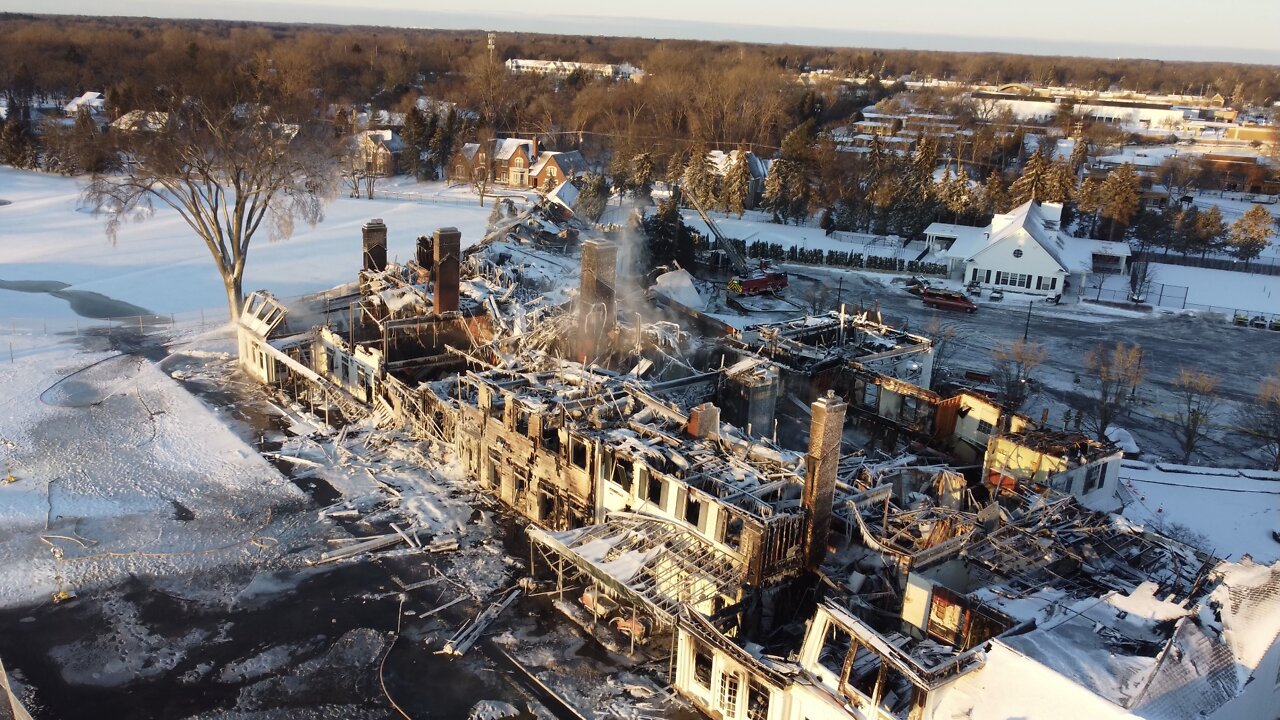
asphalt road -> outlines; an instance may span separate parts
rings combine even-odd
[[[1145,451],[1162,453],[1171,461],[1181,460],[1171,438],[1169,417],[1177,410],[1171,387],[1182,368],[1203,371],[1219,377],[1219,393],[1224,401],[1215,419],[1214,434],[1192,462],[1255,467],[1259,462],[1242,454],[1255,448],[1232,431],[1236,404],[1255,396],[1260,381],[1268,374],[1280,372],[1280,332],[1233,326],[1221,318],[1156,313],[1140,318],[1117,317],[1086,305],[1053,305],[1010,292],[1001,303],[982,302],[979,310],[973,313],[925,308],[919,299],[897,286],[883,286],[877,276],[825,268],[788,266],[798,292],[805,292],[804,282],[820,282],[828,288],[833,304],[838,296],[848,305],[879,303],[886,323],[922,334],[933,318],[956,328],[955,348],[947,365],[989,371],[993,347],[1026,337],[1047,347],[1049,357],[1035,376],[1045,388],[1023,411],[1038,419],[1043,408],[1049,408],[1051,423],[1059,423],[1067,407],[1082,408],[1088,387],[1082,356],[1091,349],[1121,342],[1139,344],[1143,349],[1144,380],[1131,413],[1121,423],[1134,434]]]

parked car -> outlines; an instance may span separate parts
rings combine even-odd
[[[994,288],[989,295],[989,299],[992,301],[1002,301],[1004,298],[1004,293],[1003,289],[999,288]]]
[[[981,282],[975,280],[970,282],[966,286],[966,293],[973,295],[980,295],[982,287],[981,286]]]
[[[1272,318],[1270,322],[1269,329],[1273,331],[1280,331],[1280,315]]]
[[[925,306],[935,308],[961,310],[971,313],[976,311],[978,307],[975,303],[963,294],[959,292],[929,288],[925,288],[920,296]]]
[[[1269,325],[1265,317],[1261,315],[1258,315],[1251,318],[1250,323],[1251,326],[1257,328],[1265,328]]]
[[[1247,315],[1242,313],[1237,312],[1234,316],[1233,320],[1233,324],[1236,326],[1244,327],[1248,325],[1249,319]]]

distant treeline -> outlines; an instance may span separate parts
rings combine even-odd
[[[0,78],[9,78],[24,62],[32,71],[39,91],[75,94],[87,88],[118,87],[130,91],[171,83],[171,74],[196,74],[236,65],[263,54],[294,71],[303,72],[307,81],[331,98],[367,99],[382,89],[411,83],[420,75],[438,78],[470,69],[477,60],[488,58],[485,34],[478,32],[195,20],[24,15],[0,13]],[[1280,98],[1280,71],[1274,66],[1215,63],[901,50],[885,50],[515,33],[498,33],[495,57],[498,61],[516,57],[605,62],[631,62],[651,73],[701,67],[723,72],[735,65],[761,65],[792,73],[808,68],[827,68],[838,72],[897,77],[905,74],[970,82],[1016,82],[1167,93],[1218,93],[1252,104]],[[676,56],[684,62],[673,63],[662,56]]]

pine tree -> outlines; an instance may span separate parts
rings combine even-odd
[[[716,176],[710,158],[704,146],[696,145],[691,153],[683,174],[683,187],[685,192],[699,205],[704,209],[708,209],[714,206],[717,194],[716,189]]]
[[[966,172],[961,168],[955,176],[948,181],[943,201],[947,207],[955,216],[957,220],[970,214],[978,203],[978,199],[972,189]]]
[[[436,168],[445,161],[437,161],[431,152],[431,146],[439,127],[441,116],[433,109],[424,112],[425,124],[422,135],[421,154],[420,152],[421,162],[418,176],[423,179],[436,179]]]
[[[772,164],[766,183],[763,201],[764,207],[770,211],[774,222],[786,223],[793,220],[798,223],[808,217],[808,207],[811,200],[811,191],[808,179],[794,161],[786,159],[778,159]]]
[[[1231,225],[1228,237],[1229,251],[1235,258],[1245,261],[1246,265],[1255,258],[1270,244],[1270,238],[1273,233],[1273,216],[1261,205],[1255,205]]]
[[[1069,201],[1075,193],[1074,175],[1068,165],[1064,162],[1055,161],[1050,164],[1044,198],[1039,198],[1044,202],[1065,203]]]
[[[422,153],[429,145],[430,137],[427,133],[426,120],[423,112],[415,106],[406,113],[403,127],[400,133],[400,137],[404,147],[401,156],[402,170],[417,176],[420,168],[420,158]]]
[[[1076,203],[1081,212],[1089,214],[1090,220],[1085,236],[1092,237],[1096,229],[1099,214],[1102,208],[1101,199],[1101,183],[1092,177],[1086,177],[1076,192]]]
[[[609,183],[603,175],[594,173],[588,173],[580,178],[578,182],[579,195],[574,205],[575,213],[592,222],[597,222],[602,215],[609,198]]]
[[[1217,206],[1212,206],[1207,210],[1199,214],[1196,220],[1194,238],[1195,236],[1195,245],[1192,251],[1199,252],[1203,255],[1208,252],[1220,248],[1223,240],[1227,233],[1227,227],[1220,210]]]
[[[648,197],[651,192],[654,183],[655,169],[653,158],[649,152],[641,152],[634,157],[631,166],[631,175],[629,179],[629,184],[635,194]]]
[[[740,147],[733,152],[724,178],[721,204],[729,212],[736,213],[740,218],[744,214],[751,190],[751,184],[752,178],[746,148]]]
[[[1100,191],[1101,216],[1109,222],[1107,237],[1113,240],[1122,235],[1138,211],[1140,202],[1140,181],[1131,163],[1125,163],[1111,172],[1101,184]]]
[[[462,129],[463,124],[455,109],[451,108],[439,122],[437,128],[430,141],[430,155],[435,165],[444,168],[452,158],[454,148]]]
[[[1068,164],[1074,176],[1078,174],[1087,161],[1088,155],[1088,145],[1084,138],[1076,138]]]
[[[997,214],[1007,211],[1009,204],[1009,199],[1004,180],[999,171],[993,170],[989,176],[983,190],[981,198],[981,206],[984,213],[991,214]]]
[[[29,122],[20,111],[16,116],[10,115],[0,133],[0,161],[17,168],[26,169],[32,169],[37,166],[39,154],[37,143]]]
[[[1011,205],[1016,207],[1033,200],[1045,201],[1051,185],[1051,165],[1037,148],[1027,161],[1021,175],[1009,188],[1009,200]]]

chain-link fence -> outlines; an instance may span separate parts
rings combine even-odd
[[[1186,299],[1190,289],[1186,286],[1152,282],[1147,290],[1137,297],[1138,303],[1159,307],[1182,309],[1187,307]],[[1081,294],[1081,299],[1099,302],[1135,302],[1134,292],[1127,286],[1121,289],[1108,288],[1101,284],[1090,284]]]

